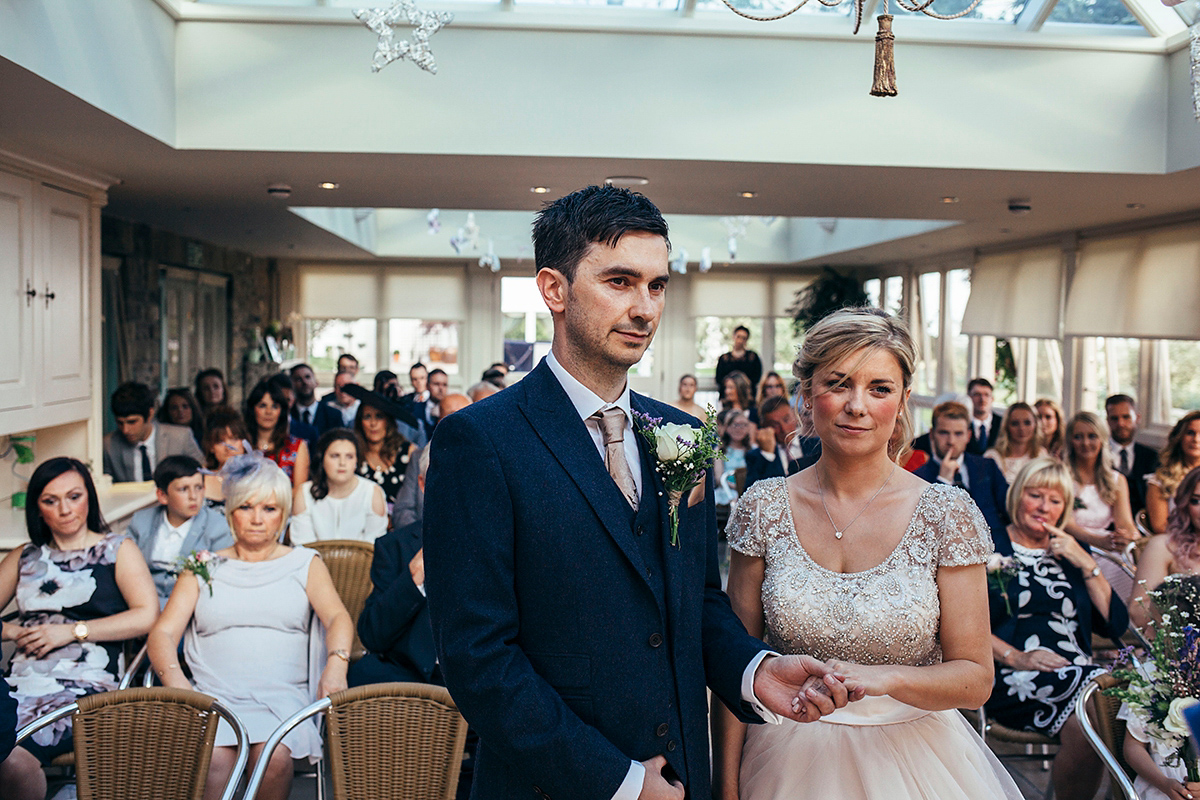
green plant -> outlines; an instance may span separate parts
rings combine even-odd
[[[867,305],[867,296],[863,290],[861,282],[849,275],[843,275],[828,266],[823,269],[822,274],[806,287],[797,292],[795,300],[787,312],[792,316],[797,333],[802,333],[829,314],[843,308]]]

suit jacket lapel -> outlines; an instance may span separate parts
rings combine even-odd
[[[166,511],[165,506],[159,505],[153,515],[144,551],[145,560],[150,563],[156,546],[160,528]]]
[[[582,493],[610,535],[634,566],[640,578],[645,581],[646,566],[638,550],[630,525],[630,507],[606,469],[589,433],[563,389],[543,360],[519,385],[525,388],[525,397],[518,402],[531,426]]]
[[[180,556],[185,558],[197,549],[197,544],[204,533],[210,512],[207,508],[202,507],[200,512],[194,517],[187,535],[181,545]]]

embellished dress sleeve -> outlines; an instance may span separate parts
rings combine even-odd
[[[766,506],[781,478],[756,481],[737,502],[726,529],[728,542],[731,548],[747,556],[763,558],[766,554],[768,538]]]
[[[994,548],[989,528],[982,514],[968,493],[960,488],[948,486],[937,486],[937,490],[943,492],[945,499],[943,505],[945,511],[942,517],[938,540],[938,566],[962,566],[986,563]]]

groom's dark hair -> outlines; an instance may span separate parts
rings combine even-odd
[[[646,233],[662,236],[670,248],[667,223],[656,206],[642,194],[622,188],[591,185],[549,203],[538,213],[532,228],[536,269],[550,268],[562,273],[569,283],[573,282],[577,266],[594,242],[614,248],[624,235],[631,232]]]

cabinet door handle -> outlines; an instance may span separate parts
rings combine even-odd
[[[31,305],[32,301],[37,295],[37,290],[31,286],[31,281],[27,278],[25,294],[27,299],[27,308]]]
[[[45,301],[45,307],[48,308],[51,300],[55,299],[56,295],[54,292],[50,291],[49,285],[47,283],[45,291],[43,294]]]

